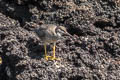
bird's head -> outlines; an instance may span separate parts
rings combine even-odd
[[[60,38],[62,35],[66,35],[71,36],[67,31],[65,27],[61,26],[58,26],[56,29],[56,33]]]

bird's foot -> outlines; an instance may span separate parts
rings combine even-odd
[[[58,58],[51,56],[47,56],[44,58],[48,61],[49,60],[60,60],[60,58]]]
[[[45,59],[48,60],[49,60],[49,57],[51,60],[52,56],[45,56]]]
[[[60,60],[60,58],[52,57],[51,60]]]

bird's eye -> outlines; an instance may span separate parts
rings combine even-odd
[[[64,31],[60,29],[59,30],[60,33],[64,33]]]
[[[65,32],[62,28],[58,27],[59,28],[55,28],[57,29],[55,30],[57,34],[58,35],[62,35],[60,36],[64,35]]]

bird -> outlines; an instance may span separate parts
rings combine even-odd
[[[60,60],[60,58],[56,58],[55,54],[56,42],[61,39],[63,35],[66,35],[71,36],[67,31],[67,29],[63,26],[58,26],[54,24],[44,24],[40,25],[37,29],[34,30],[37,35],[41,40],[44,44],[45,58],[47,60]],[[47,44],[51,44],[49,43],[53,43],[53,56],[48,56],[47,53],[47,46],[46,48]]]

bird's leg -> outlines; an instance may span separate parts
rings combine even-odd
[[[50,58],[53,56],[47,56],[47,51],[46,44],[44,44],[45,54],[45,58],[47,61],[49,57]]]
[[[2,57],[0,57],[0,64],[2,64]]]
[[[55,53],[56,43],[54,43],[53,48],[53,58],[55,58]]]
[[[53,56],[51,60],[60,60],[60,59],[55,57],[55,51],[56,43],[54,43],[53,48]]]

